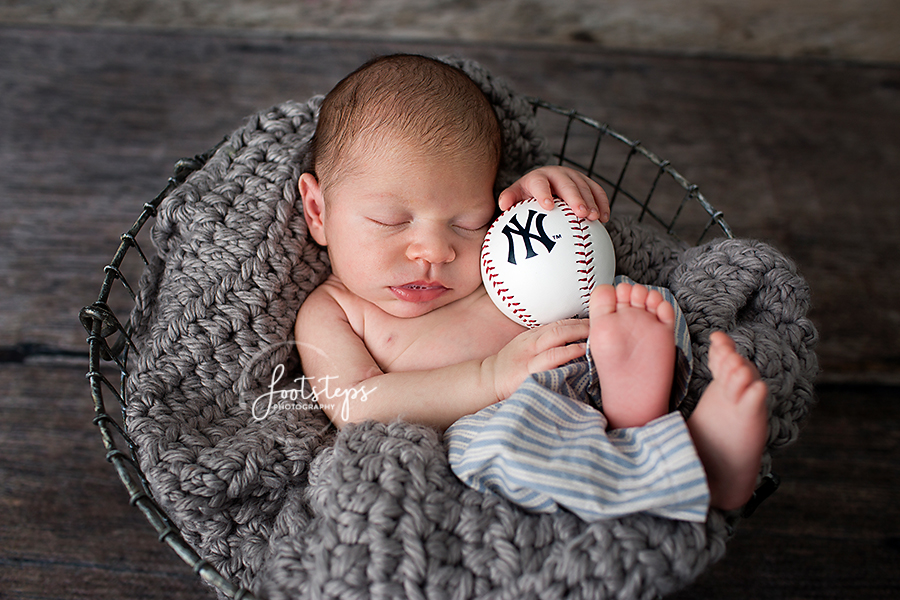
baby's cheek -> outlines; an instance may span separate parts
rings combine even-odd
[[[469,246],[459,253],[456,260],[458,268],[464,273],[480,279],[481,267],[481,243]]]

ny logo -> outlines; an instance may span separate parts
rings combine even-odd
[[[517,219],[518,215],[514,215],[502,231],[507,237],[509,244],[508,262],[516,265],[514,235],[520,235],[524,241],[526,252],[526,259],[531,258],[537,255],[532,244],[532,240],[536,240],[544,245],[549,253],[557,242],[552,241],[543,229],[543,223],[546,213],[538,213],[533,210],[529,210],[524,229]],[[537,234],[532,232],[532,224],[536,230]]]

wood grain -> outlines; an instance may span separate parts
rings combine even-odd
[[[107,460],[97,428],[91,423],[94,415],[85,376],[87,362],[66,361],[61,367],[58,361],[31,360],[26,363],[0,364],[0,388],[4,389],[0,413],[0,581],[0,598],[70,599],[75,598],[115,599],[130,598],[214,598],[213,594],[169,548],[158,541],[155,532],[139,511],[129,505],[127,494]]]
[[[824,380],[900,381],[900,260],[900,213],[894,201],[900,180],[900,68],[807,62],[733,61],[525,47],[331,41],[265,37],[11,28],[0,29],[1,158],[6,168],[0,183],[0,238],[5,249],[0,264],[0,280],[9,291],[0,298],[0,347],[28,341],[77,348],[84,339],[72,315],[93,298],[98,272],[143,204],[162,188],[176,159],[206,150],[251,113],[286,99],[302,99],[327,90],[342,76],[371,55],[395,50],[465,55],[482,62],[521,91],[583,111],[644,144],[671,162],[723,212],[738,236],[767,240],[795,259],[814,291],[813,317],[821,333],[820,353]]]
[[[34,356],[22,364],[0,364],[0,386],[5,390],[0,417],[0,598],[137,598],[148,599],[213,598],[212,592],[157,537],[138,510],[132,508],[111,466],[107,463],[93,417],[87,385],[77,361],[40,360]],[[675,595],[674,600],[782,598],[888,600],[900,589],[900,450],[900,408],[895,387],[832,385],[819,387],[820,400],[798,441],[775,458],[774,466],[784,483],[751,517],[740,524],[723,561],[713,566],[691,587]]]
[[[251,113],[275,103],[327,91],[338,79],[371,55],[392,51],[458,54],[477,59],[525,93],[580,110],[612,125],[674,163],[725,215],[738,235],[770,241],[794,259],[812,287],[823,371],[818,402],[799,443],[775,460],[783,488],[739,529],[726,558],[678,598],[889,598],[900,589],[900,515],[897,508],[900,456],[899,388],[885,384],[900,383],[900,203],[900,68],[835,63],[721,60],[521,46],[361,42],[252,35],[48,28],[0,27],[0,287],[0,598],[200,598],[214,595],[161,543],[128,500],[104,454],[95,428],[86,379],[85,334],[77,319],[77,310],[96,299],[104,266],[143,205],[163,187],[175,160],[207,149]],[[119,289],[116,304],[127,309],[127,297]],[[141,266],[134,262],[126,272],[134,279]]]
[[[796,598],[835,599],[892,599],[900,592],[900,513],[896,500],[900,495],[900,408],[895,387],[833,385],[819,387],[819,401],[798,443],[775,457],[775,469],[783,479],[780,489],[749,519],[741,523],[724,559],[702,576],[693,586],[674,596],[674,600],[699,600],[705,598],[753,599]]]

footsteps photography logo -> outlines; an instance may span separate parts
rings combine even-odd
[[[301,411],[322,410],[331,415],[335,415],[345,422],[350,421],[351,405],[355,402],[367,402],[370,393],[375,391],[375,387],[367,388],[361,385],[342,387],[338,375],[325,375],[313,378],[303,374],[299,368],[298,350],[296,341],[289,341],[273,345],[256,355],[242,371],[240,381],[242,392],[239,404],[242,408],[249,409],[253,420],[260,421],[270,417],[280,411]],[[323,350],[308,344],[303,344],[304,350],[314,352],[328,363],[332,362]],[[296,365],[289,370],[288,365]]]

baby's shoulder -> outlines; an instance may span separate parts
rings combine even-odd
[[[310,325],[321,325],[336,318],[350,322],[354,321],[354,316],[360,312],[359,298],[354,294],[338,279],[331,275],[313,290],[301,304],[298,315],[298,322],[305,321]]]
[[[308,297],[307,302],[311,299],[315,302],[324,302],[329,301],[337,303],[341,305],[349,304],[361,299],[347,287],[339,278],[332,274],[330,275],[313,290]]]

